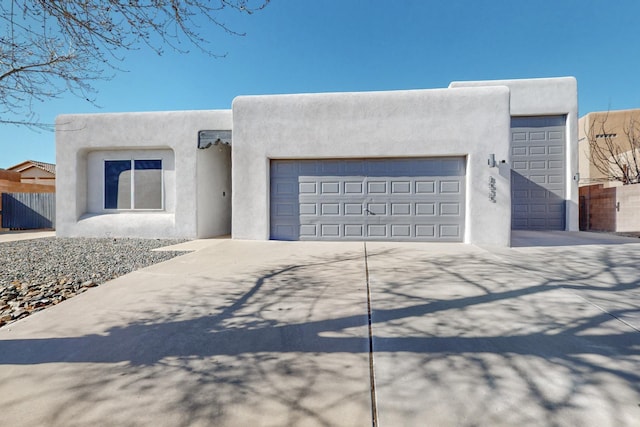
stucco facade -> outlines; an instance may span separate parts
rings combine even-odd
[[[58,236],[210,237],[231,232],[233,238],[263,240],[272,239],[272,167],[279,162],[333,162],[348,161],[395,162],[413,159],[452,159],[463,164],[464,176],[460,178],[462,206],[456,213],[462,214],[459,241],[484,245],[509,246],[511,230],[511,118],[517,116],[561,116],[566,124],[566,159],[563,170],[566,175],[566,229],[577,229],[577,184],[572,180],[577,171],[577,86],[574,78],[507,81],[455,82],[445,89],[350,93],[244,96],[234,99],[231,110],[60,116],[57,121],[58,203]],[[161,209],[114,209],[104,199],[109,163],[139,158],[162,163],[163,204]],[[233,130],[232,147],[222,144],[205,149],[198,149],[198,133],[203,130]],[[132,189],[136,189],[133,178],[128,178]],[[413,205],[407,213],[415,214]],[[137,173],[132,163],[131,174]]]
[[[489,85],[502,85],[508,87],[510,91],[510,113],[511,117],[534,116],[554,116],[558,115],[566,117],[566,133],[565,137],[566,151],[565,179],[567,184],[564,196],[566,203],[566,231],[578,231],[579,227],[578,220],[579,213],[578,204],[579,197],[578,190],[578,183],[581,176],[578,172],[579,163],[578,152],[578,95],[577,82],[574,77],[561,77],[559,78],[551,78],[462,82],[453,82],[449,87],[483,87]]]
[[[157,238],[162,237],[204,238],[230,233],[230,205],[231,201],[230,170],[230,148],[224,144],[205,150],[198,150],[197,130],[208,129],[231,130],[231,110],[219,111],[199,111],[74,115],[61,115],[56,120],[57,202],[57,219],[56,230],[58,236],[133,237]],[[104,208],[103,163],[108,160],[143,159],[149,158],[162,160],[162,182],[163,204],[161,210],[129,210],[117,211]]]
[[[289,158],[377,158],[440,156],[465,156],[467,160],[467,193],[466,242],[509,245],[510,229],[502,226],[510,221],[509,188],[508,179],[496,168],[487,168],[487,156],[492,153],[499,159],[507,159],[509,146],[509,90],[505,87],[450,89],[412,91],[240,97],[234,101],[233,184],[233,238],[269,240],[269,160]],[[492,203],[488,196],[489,176],[497,178],[497,198],[503,203]]]

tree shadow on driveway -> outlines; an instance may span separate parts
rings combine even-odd
[[[421,420],[429,419],[433,425],[586,425],[634,425],[640,416],[640,334],[637,327],[640,311],[640,277],[636,266],[640,253],[640,245],[624,246],[565,248],[537,248],[455,255],[417,256],[398,250],[385,266],[375,259],[369,262],[372,285],[376,386],[381,425],[420,425]]]
[[[632,322],[640,312],[639,280],[636,264],[640,250],[627,248],[508,251],[497,255],[477,250],[456,254],[398,248],[367,251],[373,309],[371,314],[378,409],[381,425],[468,425],[631,425],[640,417],[640,335]],[[116,422],[138,413],[128,402],[113,403],[121,396],[144,396],[143,403],[156,410],[171,425],[255,423],[259,425],[370,425],[366,296],[361,253],[316,258],[246,275],[254,280],[241,286],[231,278],[216,278],[207,289],[198,289],[200,304],[213,314],[177,320],[170,309],[147,313],[145,319],[82,337],[0,340],[0,374],[3,365],[15,370],[2,380],[38,382],[39,366],[61,366],[44,389],[64,395],[63,402],[78,402],[86,412],[80,418],[78,408],[60,410],[56,415],[59,425],[74,419],[91,422],[108,411],[117,411]],[[235,408],[254,408],[257,413],[240,415]],[[169,396],[153,400],[161,391]],[[70,382],[59,379],[66,375],[74,379]],[[17,400],[8,399],[3,410]],[[19,366],[34,369],[29,374]]]

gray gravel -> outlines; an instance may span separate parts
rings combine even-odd
[[[0,243],[0,327],[40,310],[63,301],[109,280],[147,266],[170,259],[186,252],[169,251],[151,252],[152,249],[180,243],[186,240],[154,239],[72,238],[44,238]]]

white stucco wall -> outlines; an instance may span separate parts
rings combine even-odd
[[[264,240],[269,239],[269,159],[411,157],[442,156],[467,156],[465,242],[478,244],[508,246],[510,242],[510,184],[508,176],[501,168],[488,168],[487,163],[488,154],[495,154],[497,160],[508,159],[510,134],[509,88],[493,87],[358,93],[313,94],[237,97],[233,104],[233,125],[234,129],[232,157],[233,208],[232,233],[234,238]],[[489,179],[492,175],[497,180],[497,204],[489,200]]]
[[[577,83],[575,77],[560,77],[558,78],[548,78],[509,80],[472,81],[452,82],[449,88],[501,86],[506,86],[511,90],[510,111],[511,116],[566,115],[567,123],[566,154],[567,152],[566,179],[567,184],[565,197],[567,201],[566,218],[565,224],[568,231],[578,231],[579,227],[578,197],[578,183],[576,179],[578,171],[578,106]]]
[[[210,185],[205,179],[202,184],[197,178],[199,173],[197,161],[198,151],[197,144],[198,130],[231,130],[231,110],[217,111],[196,111],[67,115],[59,116],[56,121],[57,203],[57,215],[56,232],[59,237],[82,236],[143,237],[152,238],[173,237],[198,238],[198,185]],[[163,211],[129,211],[105,212],[102,208],[102,162],[106,157],[146,155],[163,156],[164,206]],[[212,224],[199,223],[208,234],[218,229],[228,228],[228,212],[218,217],[210,217]],[[207,168],[229,165],[224,159],[217,161],[214,156],[210,161],[201,163],[202,174],[208,176]],[[203,201],[212,213],[214,201]]]

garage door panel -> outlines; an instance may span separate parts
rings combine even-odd
[[[364,237],[364,225],[362,224],[345,224],[344,227],[345,232],[344,233],[345,237],[356,237],[360,238]]]
[[[536,161],[530,161],[528,166],[530,170],[534,170],[538,169],[539,170],[543,170],[547,169],[547,162],[544,160],[538,160]]]
[[[385,203],[368,203],[367,206],[367,213],[370,215],[387,215],[387,207]]]
[[[438,175],[447,176],[465,176],[465,167],[464,163],[455,158],[449,159],[440,159],[440,170]]]
[[[387,238],[387,227],[386,225],[376,224],[367,224],[367,235],[368,237],[377,238]]]
[[[355,215],[362,216],[364,213],[363,207],[362,203],[345,203],[344,206],[344,211],[345,215],[349,216],[350,215]]]
[[[547,147],[545,146],[539,146],[535,145],[534,147],[533,145],[528,147],[528,152],[529,156],[532,156],[543,155],[547,154]]]
[[[564,202],[560,202],[560,203],[549,204],[548,207],[548,211],[551,212],[559,213],[560,212],[564,212],[565,207],[565,203]]]
[[[525,161],[515,161],[513,162],[512,163],[512,168],[515,170],[525,170],[525,172],[528,168],[528,163]]]
[[[460,214],[460,205],[457,203],[441,203],[440,206],[440,215],[443,216],[459,216]]]
[[[314,182],[300,182],[298,186],[300,195],[301,194],[317,194],[317,184]],[[285,193],[277,192],[277,195],[285,195]],[[295,194],[291,193],[287,194],[291,194],[295,196]]]
[[[562,145],[555,145],[553,146],[549,146],[548,148],[550,156],[551,155],[564,155],[564,146]]]
[[[525,189],[521,189],[519,190],[514,190],[513,193],[512,198],[513,196],[516,200],[517,199],[527,198],[529,194],[529,191]]]
[[[421,238],[431,239],[436,237],[436,233],[435,232],[436,226],[433,224],[423,224],[419,225],[416,225],[416,237]]]
[[[285,197],[290,197],[298,193],[297,184],[295,181],[285,180],[279,180],[273,183],[272,188],[273,193],[276,197],[280,196]]]
[[[419,180],[421,181],[416,181],[415,186],[415,190],[416,194],[435,194],[436,184],[436,182],[431,180]]]
[[[336,181],[332,182],[323,182],[320,184],[321,194],[324,195],[330,194],[332,195],[341,193],[340,192],[340,183]]]
[[[548,175],[547,178],[547,182],[549,182],[551,184],[558,184],[562,185],[562,188],[564,188],[564,175]]]
[[[547,182],[547,176],[545,175],[533,175],[533,174],[528,177],[530,181],[536,184],[543,184]]]
[[[409,203],[392,203],[391,206],[391,215],[396,216],[400,216],[411,215],[411,204]]]
[[[336,223],[332,224],[320,224],[321,237],[330,237],[328,238],[340,237],[340,224]]]
[[[547,208],[546,204],[531,204],[530,207],[530,211],[533,215],[542,213],[543,214],[547,212]]]
[[[421,215],[428,216],[434,216],[436,213],[436,204],[435,202],[433,203],[416,203],[416,208],[415,209],[416,215],[421,216]]]
[[[512,217],[515,216],[526,217],[527,214],[528,216],[530,204],[519,204],[517,203],[512,205]]]
[[[554,169],[559,170],[564,170],[564,161],[562,160],[549,160],[548,163],[548,169],[550,170]]]
[[[461,158],[413,159],[312,160],[273,160],[271,170],[271,237],[275,239],[300,240],[389,240],[462,241],[464,226],[465,159]],[[365,171],[367,175],[353,175],[357,171]],[[297,165],[292,167],[282,167],[281,163]],[[286,179],[279,175],[279,170],[287,174]],[[292,171],[297,171],[297,175],[292,177]]]
[[[460,227],[458,225],[452,224],[445,224],[440,226],[440,236],[446,238],[456,238],[456,239],[461,237],[460,231]]]
[[[298,163],[296,169],[295,167],[296,172],[295,176],[301,175],[305,175],[314,176],[318,173],[318,170],[317,170],[319,166],[317,162],[306,162],[302,163]]]
[[[564,200],[566,188],[565,157],[565,126],[566,118],[562,116],[552,116],[548,117],[512,117],[511,160],[512,229],[564,229],[565,207]]]
[[[282,178],[291,177],[297,177],[299,174],[298,165],[294,163],[280,163],[275,166],[275,172],[278,176]]]
[[[298,240],[297,236],[301,233],[296,229],[296,225],[289,222],[283,223],[278,222],[271,224],[271,235],[272,239],[281,240]]]
[[[511,154],[514,155],[519,156],[526,155],[527,153],[527,148],[525,147],[521,147],[513,146],[511,149]],[[512,133],[512,141],[516,141],[516,132]]]
[[[387,192],[387,182],[385,181],[369,181],[367,184],[367,190],[368,194],[386,194]]]
[[[512,227],[515,229],[526,229],[528,224],[527,218],[513,217],[512,215]]]
[[[366,168],[366,174],[369,176],[375,176],[388,175],[390,171],[398,169],[393,167],[395,161],[391,160],[387,161],[381,159],[379,160],[372,160],[368,162],[368,168]]]
[[[552,227],[556,227],[559,228],[564,226],[564,221],[559,219],[557,219],[550,222],[548,222],[548,224],[550,223]]]
[[[412,186],[410,181],[392,181],[391,184],[391,193],[394,194],[410,194]]]
[[[391,237],[402,238],[406,238],[411,237],[411,224],[392,224],[391,227]]]
[[[442,180],[444,181],[440,181],[440,193],[452,193],[459,194],[460,192],[460,181],[456,180],[454,181]]]
[[[346,181],[344,184],[344,194],[363,194],[364,192],[364,187],[362,181]]]
[[[297,204],[289,203],[276,203],[275,210],[275,211],[278,216],[294,216],[298,214],[298,206]]]
[[[547,190],[539,188],[536,188],[532,189],[528,192],[529,194],[529,199],[547,199],[548,197],[549,192]]]
[[[312,237],[314,238],[318,237],[317,226],[317,224],[304,224],[299,226],[300,232],[300,237],[304,238],[308,237]]]
[[[366,164],[359,160],[344,160],[344,167],[345,175],[358,176],[366,176]]]
[[[321,215],[328,216],[340,215],[340,204],[338,203],[322,203],[320,204],[321,208],[320,210],[321,214]]]
[[[320,162],[320,170],[322,175],[340,175],[344,174],[343,170],[340,163],[336,161],[327,161],[325,162]]]
[[[317,215],[317,205],[314,203],[300,203],[299,206],[299,211],[300,215],[313,215],[313,216]]]

